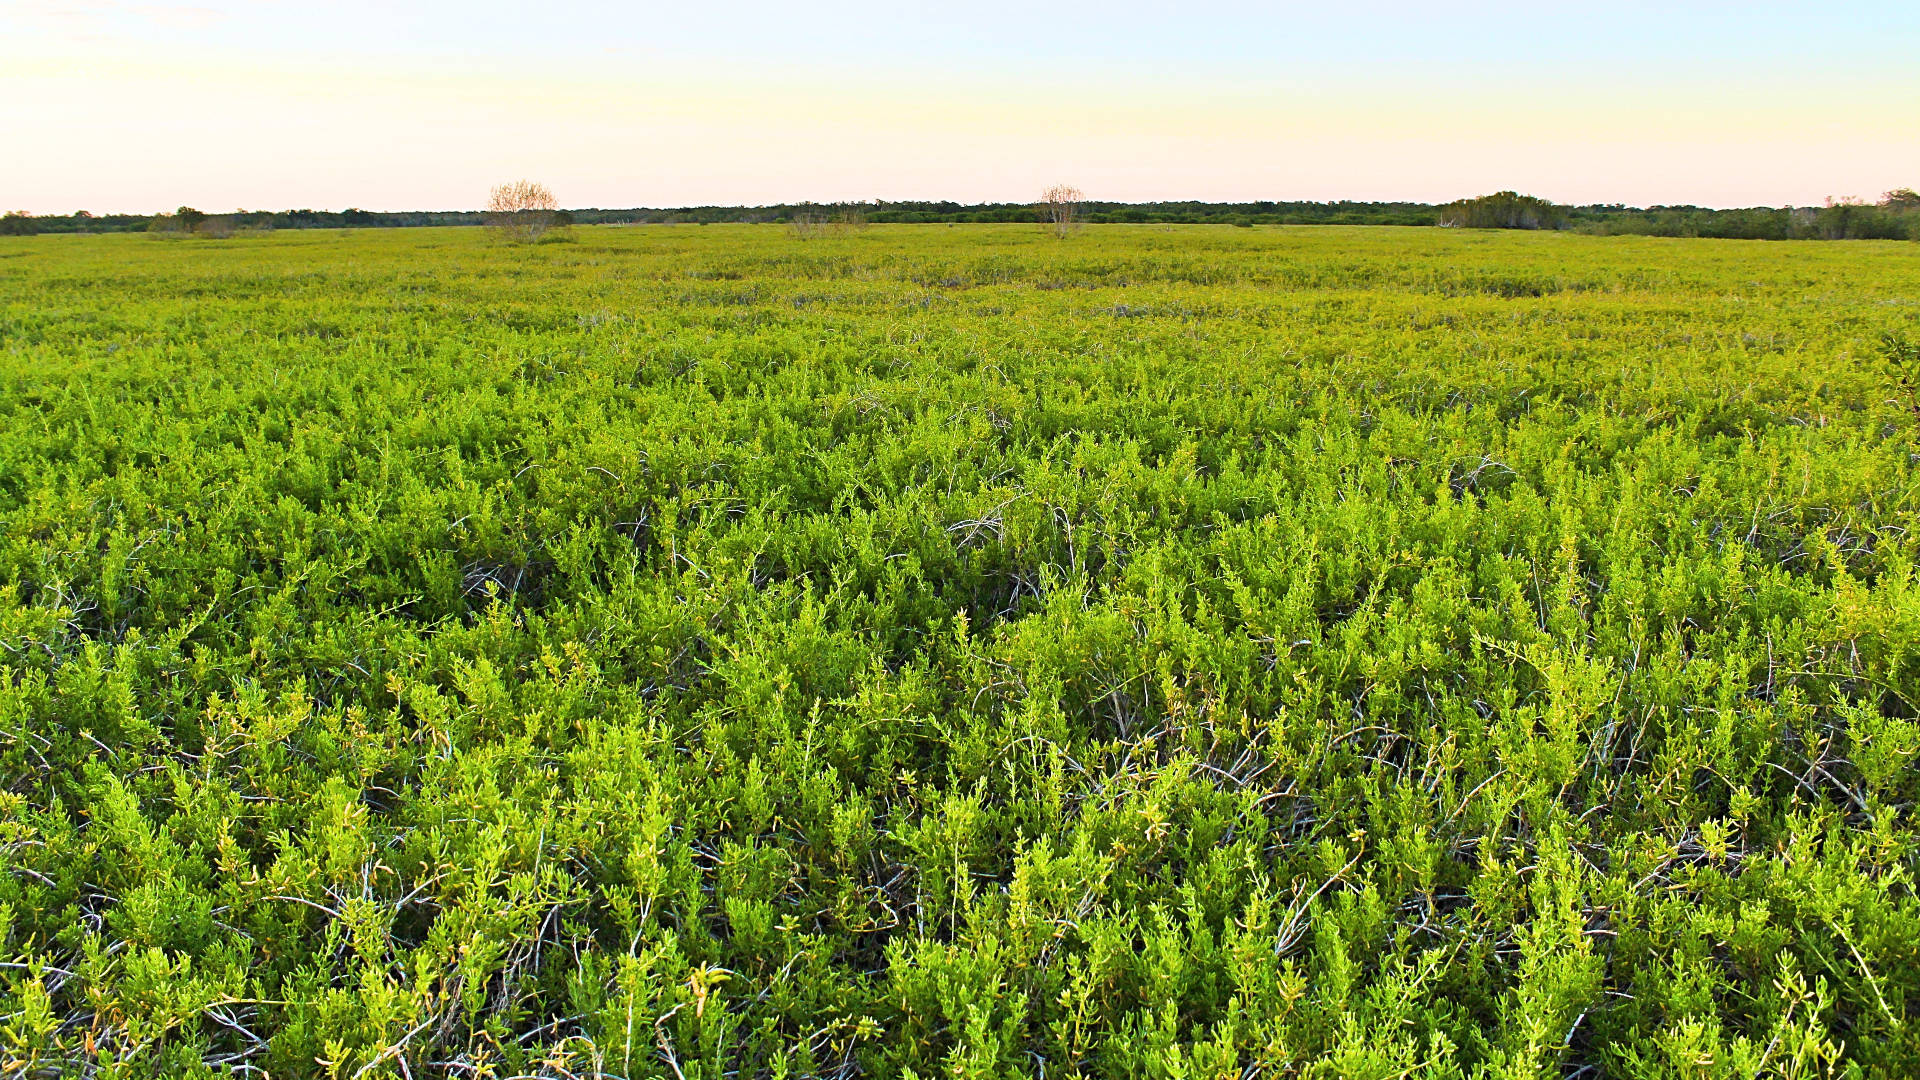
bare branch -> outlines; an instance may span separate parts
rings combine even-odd
[[[487,205],[487,222],[503,237],[522,242],[535,242],[561,221],[558,204],[550,190],[541,184],[523,179],[492,188]]]
[[[1048,188],[1043,192],[1039,206],[1043,221],[1057,237],[1064,238],[1080,225],[1081,212],[1084,195],[1080,190],[1070,185],[1059,184]]]

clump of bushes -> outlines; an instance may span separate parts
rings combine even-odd
[[[188,206],[181,206],[172,214],[156,215],[147,226],[147,232],[165,237],[195,236],[206,239],[228,239],[242,232],[253,232],[258,230],[244,225],[236,215],[210,215]]]
[[[551,191],[541,184],[526,179],[494,187],[490,193],[486,214],[486,223],[503,239],[525,243],[563,239],[565,230],[573,224],[572,215],[562,210]]]
[[[1546,200],[1509,191],[1503,191],[1491,195],[1459,200],[1442,207],[1438,223],[1443,227],[1493,229],[1565,229],[1569,223],[1569,215],[1565,209]]]

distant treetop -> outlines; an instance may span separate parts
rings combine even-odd
[[[1131,203],[1090,200],[1071,202],[1072,220],[1088,224],[1255,225],[1367,225],[1566,229],[1589,233],[1740,239],[1920,239],[1920,192],[1906,186],[1883,193],[1878,202],[1835,200],[1824,206],[1788,206],[1717,209],[1687,205],[1637,207],[1615,204],[1565,206],[1509,191],[1443,205],[1413,202],[1297,201],[1208,202],[1172,201]],[[507,225],[707,224],[728,223],[784,225],[802,232],[828,221],[877,224],[1033,223],[1037,204],[878,200],[861,203],[605,208],[553,209],[404,211],[328,210],[243,211],[209,216],[184,208],[179,214],[13,215],[0,220],[0,233],[195,232],[210,218],[252,236],[280,229]]]
[[[1561,229],[1569,226],[1569,215],[1566,209],[1546,200],[1509,191],[1503,191],[1490,195],[1457,201],[1441,208],[1438,224],[1444,227],[1506,229]]]

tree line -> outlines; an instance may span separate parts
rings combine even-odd
[[[1830,198],[1823,206],[1717,209],[1687,205],[1640,207],[1611,204],[1568,206],[1508,191],[1447,204],[1355,201],[1151,202],[1130,203],[1089,200],[1077,203],[1076,223],[1256,225],[1309,224],[1426,226],[1441,225],[1475,228],[1567,229],[1597,234],[1754,239],[1920,239],[1920,193],[1905,187],[1874,201]],[[211,215],[185,206],[167,215],[76,214],[35,216],[15,211],[0,219],[0,235],[149,231],[162,234],[220,236],[274,230],[488,225],[495,222],[486,210],[409,211],[327,210],[244,211]],[[588,208],[554,211],[556,224],[647,224],[794,223],[848,217],[875,224],[924,223],[1027,223],[1053,220],[1031,202],[875,201],[840,203],[788,203],[760,206],[716,205],[669,208]]]

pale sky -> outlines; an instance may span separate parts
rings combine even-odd
[[[554,0],[544,3],[203,0],[191,5],[90,0],[0,0],[0,209],[151,212],[189,203],[201,209],[473,209],[492,184],[525,176],[548,184],[564,205],[614,207],[858,199],[1030,200],[1049,183],[1070,182],[1099,200],[1401,199],[1435,202],[1509,187],[1559,201],[1781,206],[1920,184],[1920,2],[1677,0],[1559,4],[1193,0],[1187,3],[842,0],[806,6],[747,0],[677,5]]]

